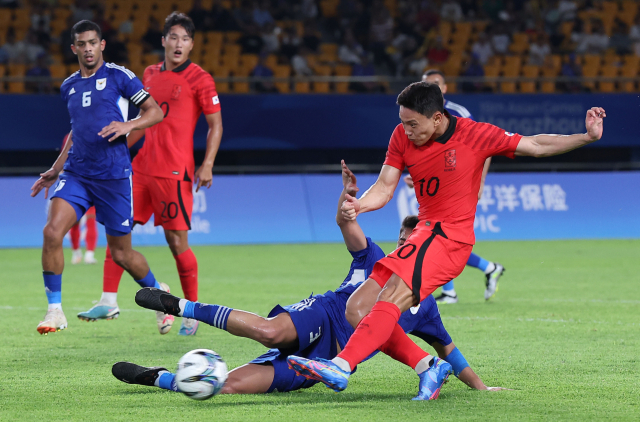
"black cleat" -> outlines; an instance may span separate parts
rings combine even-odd
[[[158,377],[160,371],[167,371],[167,369],[160,367],[146,367],[128,362],[116,362],[112,368],[112,373],[114,377],[125,383],[149,386],[154,386],[154,383]]]
[[[157,311],[176,316],[179,316],[180,309],[179,304],[180,298],[176,297],[165,291],[155,288],[148,287],[141,289],[136,293],[135,302],[141,307]]]

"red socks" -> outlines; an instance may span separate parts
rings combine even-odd
[[[352,369],[387,342],[391,336],[400,317],[401,313],[399,308],[395,304],[387,302],[376,302],[369,314],[365,316],[356,328],[354,333],[343,350],[338,356],[347,361]]]
[[[174,257],[176,261],[177,268],[181,283],[182,289],[186,299],[193,302],[197,302],[198,290],[198,264],[196,258],[190,247],[189,249],[179,255],[175,256]]]
[[[115,263],[112,258],[109,246],[106,251],[106,256],[104,264],[103,277],[103,292],[112,293],[117,293],[119,285],[124,269]]]
[[[69,230],[69,234],[73,250],[78,250],[80,247],[80,227],[79,223],[77,223]]]
[[[87,218],[85,222],[86,228],[85,240],[87,251],[95,251],[98,236],[97,229],[96,221],[94,216],[94,218]]]
[[[430,355],[409,338],[400,325],[396,323],[394,330],[387,342],[382,345],[379,350],[396,360],[409,366],[413,369],[415,369],[417,364],[424,358]]]

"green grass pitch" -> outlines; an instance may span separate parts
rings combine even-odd
[[[474,392],[453,377],[435,402],[411,402],[419,381],[413,371],[382,355],[361,365],[344,393],[336,394],[319,385],[304,391],[255,396],[219,396],[204,402],[193,401],[181,394],[121,383],[111,376],[111,364],[123,360],[173,369],[183,353],[196,348],[210,348],[220,353],[232,369],[265,352],[265,347],[202,324],[196,337],[179,338],[177,326],[166,336],[158,335],[153,312],[136,307],[133,297],[138,285],[125,275],[119,293],[120,318],[114,321],[82,322],[74,316],[100,297],[102,266],[68,265],[63,276],[63,307],[70,324],[67,330],[41,337],[35,329],[46,310],[38,249],[0,250],[1,271],[0,420],[158,420],[260,420],[484,420],[640,420],[640,349],[639,240],[611,240],[607,241],[480,242],[474,252],[502,263],[507,269],[495,299],[487,303],[483,299],[484,277],[477,269],[467,268],[456,283],[460,303],[441,307],[442,320],[459,348],[487,385],[508,387],[514,391]],[[277,303],[288,304],[337,287],[345,275],[351,258],[342,244],[285,245],[194,247],[200,266],[200,300],[265,314]],[[141,248],[158,279],[168,283],[176,294],[181,294],[174,262],[167,247]],[[105,250],[99,249],[96,258],[103,259]],[[390,252],[392,244],[381,245]]]

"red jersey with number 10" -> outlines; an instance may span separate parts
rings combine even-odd
[[[496,155],[504,155],[512,158],[522,136],[506,132],[502,129],[487,123],[479,123],[467,118],[457,118],[445,112],[450,120],[449,127],[443,135],[419,147],[409,140],[401,123],[396,127],[392,135],[384,164],[392,166],[402,171],[407,167],[413,179],[415,192],[419,205],[419,221],[432,221],[430,228],[439,221],[448,238],[462,243],[475,244],[475,239],[473,226],[484,161],[489,157]]]
[[[220,104],[212,76],[197,65],[188,60],[184,64],[170,71],[165,70],[164,62],[146,68],[143,78],[143,83],[147,90],[160,106],[164,113],[163,121],[145,130],[145,142],[132,164],[134,172],[157,177],[192,181],[195,169],[193,153],[193,135],[197,121],[202,112],[206,115],[220,112]]]

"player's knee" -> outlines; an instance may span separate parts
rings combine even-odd
[[[127,256],[128,254],[122,249],[111,249],[111,255],[114,262],[118,265],[124,268],[126,268],[127,262]]]
[[[179,235],[167,235],[166,238],[167,243],[174,256],[180,255],[188,249],[188,240]]]
[[[350,325],[355,328],[364,317],[367,314],[363,310],[356,306],[347,306],[345,312],[345,316]]]
[[[233,377],[229,377],[225,383],[219,394],[243,394],[242,385],[242,381]]]
[[[271,320],[265,320],[259,325],[258,329],[260,334],[260,343],[269,348],[276,348],[280,346],[284,341],[284,334],[282,330]]]
[[[64,233],[49,224],[46,224],[43,230],[43,237],[45,245],[50,245],[54,244],[61,243],[64,236]]]

